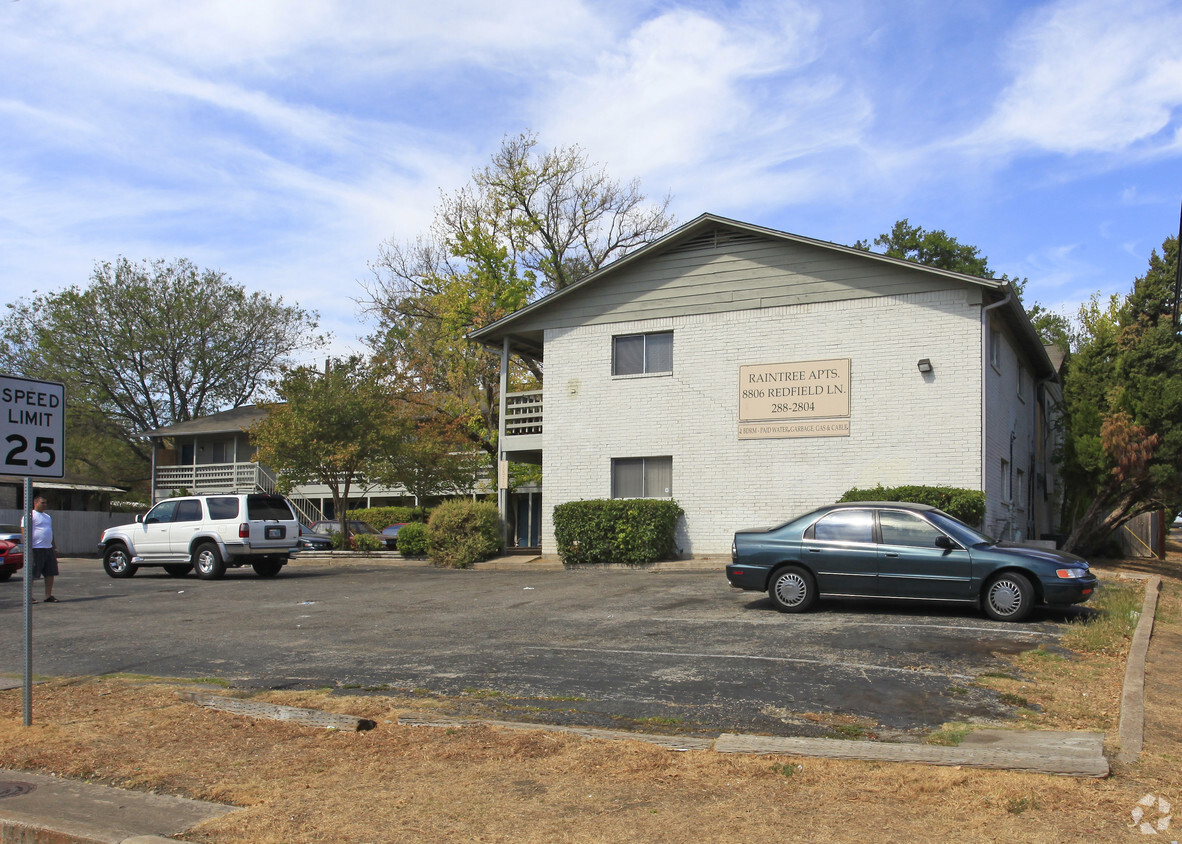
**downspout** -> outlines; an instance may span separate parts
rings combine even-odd
[[[497,447],[497,498],[501,524],[502,552],[509,548],[508,477],[508,468],[504,446],[506,431],[507,396],[510,348],[510,340],[507,335],[502,341],[499,386],[498,438]]]
[[[991,337],[988,313],[1006,305],[1013,300],[1013,290],[1008,288],[1004,298],[997,302],[982,308],[982,354],[981,431],[981,489],[987,496],[987,503],[986,508],[988,513],[988,498],[987,481],[988,467],[987,463],[988,455],[988,426],[987,422],[988,410],[987,392],[988,382],[988,371],[991,366],[989,355]]]

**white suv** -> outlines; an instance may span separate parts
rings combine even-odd
[[[261,577],[276,576],[298,544],[299,523],[289,502],[281,495],[261,493],[192,496],[167,499],[157,504],[133,523],[105,529],[100,537],[99,548],[106,574],[115,578],[132,577],[141,566],[162,566],[170,575],[181,577],[193,570],[203,579],[221,579],[227,568],[250,564]]]

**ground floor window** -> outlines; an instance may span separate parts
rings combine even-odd
[[[612,460],[612,498],[672,497],[672,456],[661,456],[659,457],[627,458],[617,458]]]

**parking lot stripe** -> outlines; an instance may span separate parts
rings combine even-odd
[[[918,668],[902,668],[854,663],[798,658],[764,656],[747,654],[726,654],[692,653],[619,649],[603,649],[556,646],[552,647],[536,646],[528,646],[526,650],[555,651],[569,651],[599,654],[624,654],[636,656],[652,656],[694,658],[750,660],[774,662],[804,664],[905,674],[916,674],[962,680],[973,680],[972,675],[948,673]]]

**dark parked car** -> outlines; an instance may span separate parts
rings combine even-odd
[[[866,597],[970,602],[998,621],[1019,621],[1027,617],[1036,603],[1056,605],[1085,602],[1093,594],[1097,581],[1085,559],[1063,552],[999,542],[934,507],[894,502],[862,502],[828,506],[773,528],[736,531],[726,577],[734,588],[767,591],[778,610],[798,613],[810,609],[819,597]]]
[[[300,524],[297,551],[332,551],[332,541],[331,536],[313,531],[307,526]]]
[[[381,538],[383,548],[393,551],[396,547],[396,539],[384,535],[367,523],[359,520],[346,520],[346,524],[350,538],[362,534],[371,534]],[[310,529],[317,534],[328,535],[339,533],[340,529],[340,524],[338,520],[322,520],[311,523]]]
[[[23,568],[24,563],[20,529],[19,525],[0,525],[0,582],[9,580],[13,574]]]

